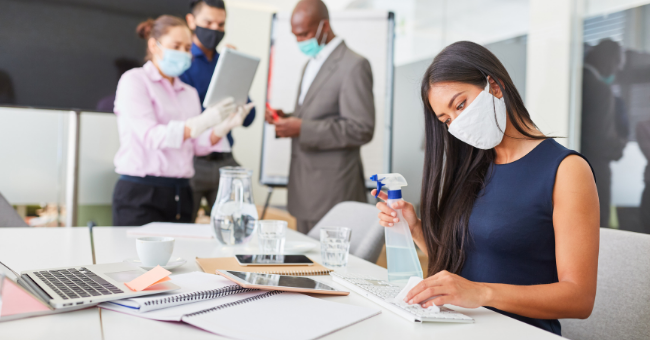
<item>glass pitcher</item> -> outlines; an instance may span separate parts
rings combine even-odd
[[[258,213],[253,201],[252,184],[252,170],[239,167],[222,167],[220,170],[220,178],[217,196],[211,214],[211,224],[213,228],[217,239],[224,245],[234,245],[246,243],[250,240],[255,230]]]

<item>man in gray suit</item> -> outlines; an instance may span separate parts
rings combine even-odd
[[[371,141],[374,133],[375,116],[372,71],[368,61],[347,47],[344,41],[335,35],[330,26],[327,7],[321,0],[302,0],[296,5],[291,18],[292,32],[296,37],[300,50],[311,58],[304,68],[294,113],[290,115],[278,110],[275,119],[272,110],[266,110],[266,121],[276,126],[276,136],[292,138],[292,152],[288,188],[288,210],[297,220],[298,231],[306,233],[336,204],[343,201],[367,202],[360,151],[361,146]]]

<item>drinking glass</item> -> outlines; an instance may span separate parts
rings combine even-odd
[[[260,220],[257,227],[258,233],[259,248],[262,254],[279,254],[283,253],[284,249],[285,237],[288,223],[286,221],[272,220]]]
[[[347,267],[351,235],[351,229],[343,227],[325,227],[320,230],[321,254],[323,266],[338,268]]]

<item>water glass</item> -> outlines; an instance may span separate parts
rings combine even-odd
[[[263,254],[282,254],[284,250],[285,238],[288,223],[286,221],[272,220],[260,220],[257,227],[258,233],[258,239],[260,251]]]
[[[343,227],[325,227],[320,230],[321,254],[323,266],[338,268],[347,266],[349,251],[351,236],[351,229]]]

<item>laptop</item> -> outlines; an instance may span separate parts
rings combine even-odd
[[[146,295],[168,292],[181,288],[170,281],[157,284],[143,291],[137,292],[131,291],[124,283],[132,280],[146,272],[138,266],[124,262],[104,264],[23,271],[20,275],[0,261],[0,273],[5,275],[3,293],[10,291],[23,298],[24,302],[16,303],[20,305],[33,304],[36,313],[27,315],[16,315],[12,318],[55,313],[85,308],[103,302]],[[20,310],[19,306],[7,306],[7,302],[14,301],[3,295],[2,320],[7,320],[6,309]]]

